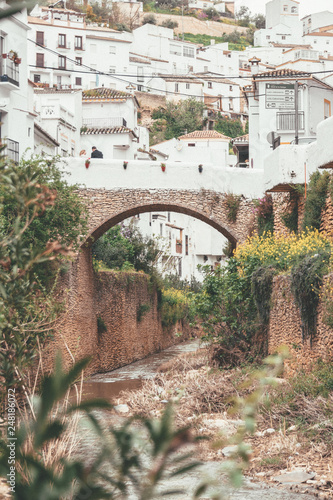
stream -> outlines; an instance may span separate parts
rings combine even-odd
[[[83,392],[83,398],[103,398],[113,403],[122,390],[134,390],[141,387],[144,379],[153,378],[159,366],[169,360],[183,353],[196,351],[200,346],[200,340],[192,340],[172,347],[126,366],[109,372],[95,375],[91,377],[84,383]],[[286,488],[269,486],[264,483],[255,483],[245,478],[243,486],[236,490],[228,486],[223,486],[226,499],[235,500],[308,500],[315,498],[314,495],[295,493]],[[182,488],[187,492],[186,496],[182,495],[173,495],[167,498],[178,500],[191,499],[193,492],[203,478],[212,477],[220,485],[226,481],[221,471],[221,464],[218,462],[206,461],[200,468],[182,475],[174,477],[171,485],[169,480],[167,484],[162,482],[161,489],[173,489]],[[127,500],[136,500],[136,497],[131,495]],[[207,495],[199,498],[206,499],[211,498]],[[119,421],[126,417],[118,416]]]

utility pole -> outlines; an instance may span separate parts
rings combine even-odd
[[[294,89],[295,97],[295,144],[297,145],[299,141],[299,136],[298,138],[299,132],[299,122],[298,103],[298,81],[296,80]]]
[[[182,2],[182,39],[184,42],[184,24],[183,20],[184,12],[184,0]]]

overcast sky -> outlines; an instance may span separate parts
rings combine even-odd
[[[301,18],[308,14],[325,10],[333,11],[333,4],[332,0],[299,0],[300,8],[300,18]],[[265,4],[269,2],[266,0],[235,0],[235,6],[237,11],[240,6],[244,5],[250,8],[252,13],[265,13]]]

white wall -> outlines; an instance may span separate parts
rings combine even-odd
[[[203,163],[203,172],[199,173],[197,163],[179,163],[166,161],[166,171],[162,173],[160,161],[129,161],[127,169],[124,170],[122,161],[102,159],[92,159],[90,169],[85,169],[84,158],[69,158],[63,160],[65,172],[69,173],[68,180],[71,184],[84,184],[87,188],[106,189],[132,188],[143,189],[185,189],[192,190],[209,189],[219,192],[230,192],[248,197],[252,199],[263,195],[263,171],[252,169],[244,169],[216,166],[207,163]]]
[[[299,2],[295,0],[272,0],[266,4],[266,28],[272,28],[279,24],[283,24],[290,27],[294,28],[298,25],[299,17]]]
[[[7,138],[19,143],[19,153],[20,157],[29,148],[33,153],[34,136],[33,115],[29,113],[33,111],[33,104],[28,98],[28,83],[27,40],[27,31],[28,31],[26,10],[22,10],[22,12],[8,18],[1,19],[1,35],[3,42],[1,53],[5,54],[12,50],[18,53],[18,57],[21,58],[21,62],[18,66],[14,66],[18,73],[15,77],[15,84],[3,81],[0,82],[0,102],[1,124],[1,135],[3,139]],[[6,75],[10,76],[10,66],[13,64],[7,59],[3,60],[0,56],[1,70],[1,76]],[[3,6],[7,8],[8,4]]]

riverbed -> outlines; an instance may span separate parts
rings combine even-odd
[[[94,375],[84,383],[84,398],[101,397],[113,403],[117,400],[121,391],[126,390],[135,390],[141,388],[144,380],[154,377],[159,367],[167,361],[183,353],[196,351],[201,348],[199,340],[194,340],[174,346],[144,359],[110,372]],[[167,498],[178,500],[190,499],[195,488],[200,482],[202,478],[214,477],[220,489],[222,484],[225,498],[232,500],[309,500],[316,497],[313,495],[290,492],[286,487],[274,487],[261,483],[254,482],[246,478],[242,487],[236,490],[227,485],[219,462],[204,462],[200,469],[175,477],[167,483],[161,483],[161,489],[173,489],[182,488],[187,494],[175,495]],[[136,496],[130,495],[127,500],[135,500]],[[119,416],[115,417],[119,421],[126,417]],[[206,492],[202,498],[211,498]]]

